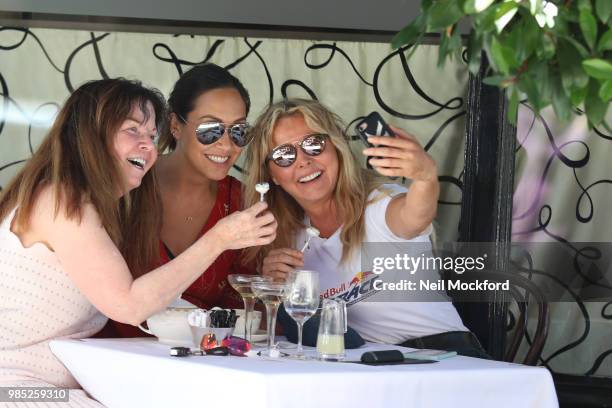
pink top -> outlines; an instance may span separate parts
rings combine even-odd
[[[90,337],[102,328],[107,320],[80,292],[63,269],[56,255],[40,242],[27,248],[23,246],[18,236],[9,230],[16,210],[12,210],[0,224],[0,383],[19,380],[41,380],[56,386],[75,388],[78,384],[69,372],[52,353],[48,345],[49,341],[57,339],[77,339]]]

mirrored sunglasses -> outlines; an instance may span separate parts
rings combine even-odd
[[[249,133],[248,131],[250,127],[248,123],[242,123],[230,125],[218,122],[205,122],[207,123],[202,123],[196,127],[196,137],[199,142],[205,145],[209,145],[217,141],[222,138],[227,128],[231,142],[232,141],[237,147],[244,147],[249,143],[250,139]]]
[[[318,156],[324,151],[328,135],[324,134],[312,134],[306,136],[300,141],[293,144],[285,144],[275,147],[266,158],[266,161],[273,161],[278,167],[289,167],[297,160],[297,146],[308,156]]]

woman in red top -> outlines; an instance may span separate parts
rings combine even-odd
[[[246,118],[250,107],[250,101],[248,93],[240,81],[225,69],[213,64],[202,64],[194,67],[179,78],[168,100],[170,116],[167,128],[160,137],[159,152],[170,151],[158,159],[154,169],[159,185],[163,206],[163,217],[160,243],[161,261],[165,263],[185,250],[220,219],[239,209],[241,202],[241,183],[227,174],[248,142]],[[182,294],[184,299],[200,307],[209,308],[216,306],[242,308],[242,300],[227,282],[227,275],[233,273],[254,273],[254,269],[241,265],[238,251],[226,251]],[[99,336],[137,337],[146,335],[136,327],[112,322]]]

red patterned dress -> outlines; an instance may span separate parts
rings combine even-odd
[[[213,263],[183,294],[182,298],[202,308],[208,309],[217,306],[229,308],[243,308],[243,303],[240,296],[227,282],[227,276],[232,273],[255,274],[253,267],[241,265],[239,258],[240,251],[234,250],[229,250],[222,253]],[[241,200],[241,183],[230,175],[219,181],[216,200],[209,217],[201,232],[201,236],[212,228],[220,219],[235,211],[240,210]],[[110,320],[106,327],[95,337],[142,337],[148,335],[136,327]],[[174,257],[160,240],[160,246],[161,264],[167,263]]]

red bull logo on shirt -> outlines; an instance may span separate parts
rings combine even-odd
[[[328,289],[321,294],[321,298],[329,298],[342,299],[349,305],[360,301],[376,293],[373,284],[377,277],[379,276],[370,271],[359,272],[347,283],[343,283],[337,287]]]
[[[338,294],[344,292],[346,289],[346,283],[342,283],[341,285],[335,288],[329,288],[322,292],[320,296],[321,299],[329,298],[333,298],[334,297]]]

